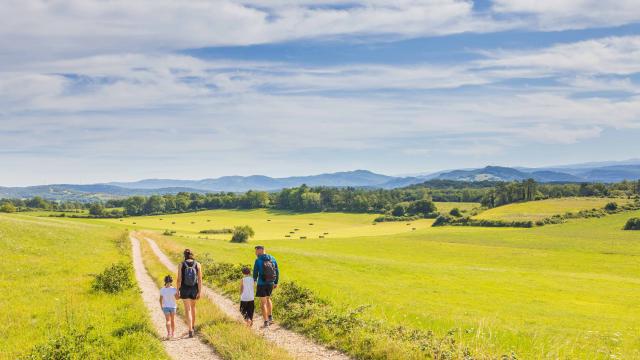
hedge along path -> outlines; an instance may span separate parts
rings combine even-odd
[[[165,317],[159,305],[159,290],[151,277],[145,269],[142,258],[139,240],[135,236],[130,236],[132,248],[132,254],[135,276],[142,293],[143,300],[148,309],[153,324],[158,335],[166,333]],[[189,360],[193,359],[214,360],[221,360],[221,358],[215,353],[213,349],[196,336],[191,339],[185,336],[188,332],[188,326],[182,318],[176,315],[175,322],[176,328],[175,330],[179,337],[174,340],[162,341],[168,355],[175,360]]]
[[[268,329],[263,329],[258,326],[253,326],[252,330],[286,351],[297,359],[318,359],[349,360],[350,358],[344,354],[338,351],[329,349],[312,341],[301,335],[283,328],[274,322]],[[242,317],[239,312],[238,305],[226,297],[208,287],[203,285],[203,294],[218,306],[227,316],[242,323]],[[143,236],[156,256],[165,267],[171,271],[177,271],[177,266],[164,253],[153,239]],[[256,298],[256,306],[259,306],[259,300]],[[256,321],[259,325],[262,321]]]

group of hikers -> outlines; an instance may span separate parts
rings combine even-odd
[[[175,338],[175,318],[177,307],[177,299],[183,300],[188,329],[188,337],[194,337],[196,318],[196,304],[202,294],[203,281],[202,277],[203,271],[202,265],[195,260],[193,252],[189,249],[184,249],[184,260],[180,263],[177,273],[176,287],[173,286],[173,276],[167,275],[164,279],[165,286],[160,289],[160,305],[166,318],[167,339]],[[256,296],[260,299],[261,311],[264,323],[262,328],[268,328],[273,322],[272,312],[273,308],[271,297],[273,290],[277,288],[280,275],[276,259],[265,252],[264,246],[258,245],[255,249],[256,258],[252,271],[247,267],[242,268],[242,279],[240,283],[240,311],[247,326],[252,326],[255,306],[254,301]]]

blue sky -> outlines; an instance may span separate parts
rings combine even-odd
[[[635,0],[603,1],[589,0],[495,0],[471,1],[449,0],[347,1],[324,0],[174,1],[72,1],[9,0],[0,6],[0,186],[51,183],[86,183],[156,177],[171,178],[202,178],[237,174],[300,175],[365,168],[387,174],[404,174],[489,165],[530,166],[638,158],[640,151],[640,8]]]

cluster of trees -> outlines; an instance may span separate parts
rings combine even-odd
[[[70,201],[60,202],[47,200],[41,197],[37,196],[29,199],[0,199],[0,212],[11,212],[22,211],[30,209],[37,209],[59,211],[81,211],[87,208],[88,204],[74,201]]]
[[[342,188],[320,187],[310,187],[303,185],[296,188],[284,189],[274,195],[273,204],[274,208],[306,212],[315,211],[365,212],[378,213],[390,212],[399,204],[405,202],[411,202],[424,199],[430,199],[428,188],[408,188],[388,190],[376,189]]]
[[[533,179],[530,179],[519,182],[499,183],[494,187],[488,190],[481,200],[482,205],[490,208],[515,202],[535,200],[538,196],[538,184]]]
[[[442,202],[480,202],[487,192],[501,182],[493,181],[487,181],[469,182],[450,180],[439,180],[430,180],[420,184],[409,186],[408,189],[412,189],[429,188],[429,193],[433,201]]]
[[[131,216],[170,213],[179,213],[193,211],[215,209],[234,209],[238,208],[242,209],[263,208],[267,207],[271,204],[270,193],[259,191],[249,191],[243,194],[230,193],[209,193],[205,194],[182,192],[177,194],[155,195],[147,197],[139,196],[135,196],[120,200],[112,200],[107,202],[107,207],[119,207],[123,209],[124,214]]]
[[[492,187],[487,189],[481,200],[482,205],[488,207],[494,207],[515,202],[536,200],[541,199],[581,196],[610,197],[627,197],[640,194],[640,181],[625,181],[617,183],[608,184],[600,183],[568,183],[564,184],[550,183],[538,183],[531,179],[518,182],[503,182],[497,183]]]
[[[73,211],[88,210],[92,217],[116,217],[188,212],[192,211],[216,209],[235,209],[272,208],[304,212],[327,211],[380,213],[395,217],[410,216],[429,216],[437,211],[432,201],[465,202],[480,202],[488,208],[515,202],[549,198],[576,196],[630,196],[640,193],[640,181],[626,181],[611,184],[593,183],[541,184],[530,179],[525,181],[505,182],[484,181],[480,182],[467,182],[444,180],[433,180],[403,188],[390,190],[357,188],[309,187],[305,185],[276,192],[250,191],[240,194],[231,192],[206,194],[183,192],[175,194],[144,196],[135,196],[103,202],[98,201],[91,203],[49,201],[40,197],[28,199],[8,199],[0,200],[0,212],[11,212],[29,209],[40,209],[60,211]]]

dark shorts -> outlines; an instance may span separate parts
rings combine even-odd
[[[256,297],[270,297],[272,293],[274,284],[260,284],[258,285],[257,286]]]
[[[190,287],[186,286],[182,286],[179,290],[180,292],[180,298],[183,299],[196,299],[199,291],[197,286]]]
[[[252,320],[254,315],[254,310],[255,306],[254,305],[254,301],[241,301],[240,304],[240,312],[245,320]]]

